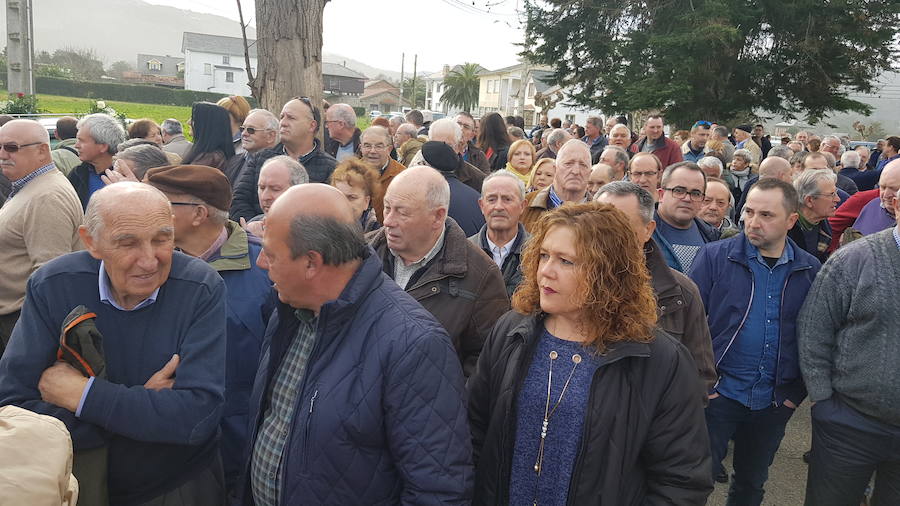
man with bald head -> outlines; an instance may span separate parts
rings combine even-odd
[[[587,145],[577,139],[571,139],[560,148],[556,158],[556,170],[553,183],[545,189],[531,193],[526,196],[527,206],[520,219],[528,232],[533,232],[533,227],[543,213],[556,208],[566,202],[585,202],[589,200],[588,181],[591,171],[591,154]]]
[[[3,274],[0,278],[0,356],[8,342],[24,301],[27,278],[42,265],[57,256],[81,249],[81,243],[77,231],[84,215],[75,190],[53,163],[48,132],[38,123],[31,120],[11,120],[0,129],[0,171],[12,182],[11,194],[0,209],[0,263],[3,267]]]
[[[509,309],[509,302],[503,278],[497,265],[474,244],[469,241],[461,228],[448,214],[450,202],[450,186],[443,175],[431,167],[418,166],[407,169],[393,180],[384,197],[384,225],[369,241],[382,261],[385,273],[436,317],[450,336],[466,375],[472,372],[484,342],[497,319]],[[586,152],[587,145],[578,141]]]
[[[108,496],[108,504],[181,504],[218,505],[225,500],[217,434],[225,387],[226,312],[224,283],[214,269],[201,260],[174,251],[174,228],[171,205],[165,195],[154,187],[133,181],[110,184],[93,194],[78,232],[88,251],[66,254],[47,263],[29,279],[25,306],[0,365],[0,405],[12,404],[63,420],[71,434],[75,451],[74,468],[86,504],[98,504],[99,498]],[[92,321],[101,335],[105,368],[84,373],[57,359],[61,330],[78,314]]]
[[[366,245],[356,217],[344,195],[335,188],[317,183],[292,187],[276,200],[266,218],[266,235],[258,266],[268,270],[280,302],[269,324],[250,404],[251,431],[248,473],[243,476],[237,504],[252,505],[400,503],[411,502],[457,504],[471,501],[473,476],[462,372],[447,335],[436,320],[382,272],[382,260]]]

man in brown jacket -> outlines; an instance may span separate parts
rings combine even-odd
[[[556,170],[552,184],[542,190],[532,192],[526,195],[527,206],[520,219],[527,232],[532,233],[534,225],[544,212],[551,210],[567,202],[585,202],[589,199],[588,186],[588,181],[591,170],[591,155],[588,146],[578,139],[570,139],[560,148],[555,162]]]
[[[419,166],[407,169],[393,179],[384,197],[384,226],[370,238],[370,243],[382,260],[385,273],[436,317],[450,336],[467,376],[473,371],[484,342],[497,319],[510,309],[502,274],[496,264],[477,246],[468,241],[462,230],[447,214],[450,196],[449,186],[445,178],[433,168]]]
[[[705,317],[706,313],[697,287],[687,276],[667,266],[663,257],[652,237],[656,224],[653,219],[654,203],[650,194],[633,182],[618,181],[602,186],[598,192],[595,201],[611,204],[624,213],[629,219],[639,240],[644,243],[645,260],[657,300],[659,317],[657,326],[685,345],[691,354],[698,369],[699,376],[702,381],[702,391],[698,392],[702,397],[705,406],[708,402],[708,392],[717,379],[709,329]]]

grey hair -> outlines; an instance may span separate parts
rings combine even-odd
[[[382,136],[387,144],[391,144],[392,141],[389,129],[378,125],[374,125],[365,129],[362,133],[360,137],[362,137],[369,133],[377,134]]]
[[[615,125],[609,130],[608,134],[611,135],[614,131],[624,129],[629,136],[631,135],[631,131],[628,127],[628,126],[624,124],[619,123]]]
[[[610,150],[615,153],[615,162],[621,163],[626,171],[630,159],[626,151],[622,148],[618,146],[609,145],[604,148],[603,152]],[[601,156],[602,158],[602,151]]]
[[[169,165],[170,163],[164,151],[154,144],[146,144],[143,143],[120,149],[116,156],[117,159],[124,159],[130,161],[133,165],[132,171],[138,180],[142,180],[146,172],[152,168]]]
[[[161,126],[162,131],[169,135],[176,135],[183,134],[183,127],[180,121],[173,118],[168,119],[164,120]]]
[[[77,129],[87,128],[94,142],[98,144],[106,144],[108,153],[112,155],[116,153],[119,144],[124,142],[126,135],[124,130],[120,123],[111,116],[101,113],[87,115],[77,122]]]
[[[741,158],[744,162],[748,164],[752,163],[752,155],[750,151],[746,149],[738,149],[734,151],[733,157]]]
[[[247,115],[248,117],[253,114],[258,114],[262,115],[265,119],[265,128],[275,131],[277,135],[279,128],[279,120],[272,112],[265,109],[251,109]]]
[[[109,206],[118,201],[115,194],[128,189],[140,192],[147,192],[158,198],[171,215],[171,205],[167,196],[157,188],[148,184],[128,181],[124,181],[105,186],[93,193],[85,211],[82,224],[92,238],[98,239],[104,224],[104,217]]]
[[[354,260],[364,258],[367,246],[363,236],[360,224],[355,221],[349,222],[343,222],[333,217],[316,215],[305,215],[301,214],[291,219],[288,246],[293,260],[313,250],[321,255],[324,265],[338,266]]]
[[[718,171],[718,176],[715,177],[721,177],[722,173],[724,169],[722,162],[719,158],[712,156],[706,156],[697,161],[697,165],[701,167],[716,168]]]
[[[357,117],[352,107],[347,104],[334,104],[329,109],[329,110],[333,109],[336,119],[346,124],[348,128],[356,128]]]
[[[591,124],[597,127],[602,129],[604,127],[604,123],[601,117],[592,115],[593,116],[588,116],[587,120],[586,118],[586,123]]]
[[[836,182],[837,176],[832,170],[826,169],[818,169],[816,170],[805,170],[799,173],[794,179],[793,184],[797,191],[799,204],[803,206],[806,197],[814,196],[819,190],[818,185],[820,181]]]
[[[524,139],[525,135],[524,131],[520,128],[516,126],[511,126],[507,129],[510,137],[518,139]]]
[[[722,125],[717,125],[713,130],[713,131],[718,137],[727,138],[728,136],[728,128]]]
[[[515,181],[517,186],[520,200],[525,198],[525,186],[522,180],[517,176],[511,172],[505,169],[501,169],[491,173],[482,181],[482,187],[481,196],[484,197],[484,185],[489,181],[496,178],[507,178]]]
[[[428,133],[429,139],[433,140],[436,135],[440,136],[448,134],[452,134],[454,141],[454,145],[458,145],[462,140],[462,129],[452,118],[442,118],[431,123]]]
[[[556,145],[562,143],[567,140],[571,137],[565,130],[560,128],[561,129],[555,129],[549,134],[548,139],[548,146]]]
[[[208,219],[212,224],[217,225],[224,226],[229,218],[229,214],[227,210],[223,210],[215,207],[207,203],[201,199],[198,199],[203,207],[207,210]]]
[[[290,176],[290,185],[292,186],[309,183],[309,176],[304,166],[298,160],[286,155],[280,155],[267,159],[263,164],[260,170],[260,172],[268,166],[277,163],[281,164],[288,168]]]
[[[820,151],[816,152],[825,158],[827,164],[830,169],[834,169],[837,161],[835,157],[832,153],[825,151]]]
[[[655,204],[650,193],[635,183],[628,181],[613,181],[601,187],[597,192],[594,198],[595,200],[599,197],[606,194],[617,196],[623,196],[634,195],[638,202],[639,212],[644,223],[646,224],[653,220],[655,208]]]
[[[853,150],[849,150],[844,152],[841,156],[841,165],[846,168],[848,167],[853,168],[859,168],[861,160],[861,155],[857,151]]]
[[[418,130],[413,124],[409,123],[402,123],[397,129],[396,133],[402,134],[407,136],[411,138],[416,138]]]
[[[777,145],[772,147],[768,153],[767,158],[775,156],[788,160],[793,156],[794,152],[791,148],[786,145]]]
[[[449,184],[445,178],[441,177],[440,179],[434,178],[430,181],[426,189],[426,203],[431,210],[442,208],[448,211],[450,203],[450,191]]]

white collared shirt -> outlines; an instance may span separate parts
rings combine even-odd
[[[486,239],[494,261],[501,270],[502,270],[504,260],[508,256],[511,251],[512,246],[515,242],[518,234],[509,241],[505,245],[499,246],[493,243],[487,234],[484,235]]]

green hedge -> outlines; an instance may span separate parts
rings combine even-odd
[[[152,104],[184,106],[191,106],[194,102],[203,101],[216,102],[227,95],[223,94],[170,88],[158,86],[129,84],[114,82],[91,82],[40,76],[35,78],[36,93],[43,94]],[[252,97],[246,97],[252,107],[257,107],[258,102]],[[0,74],[0,79],[6,84],[6,74]]]

